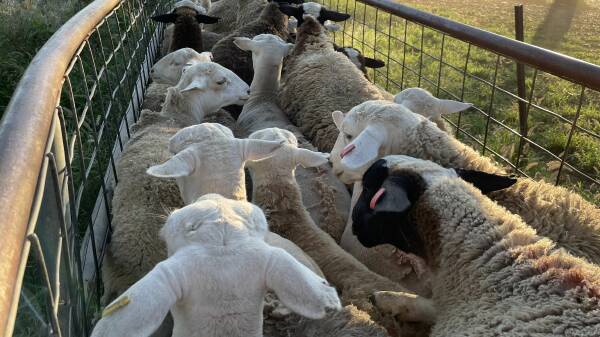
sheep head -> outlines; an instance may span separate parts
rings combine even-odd
[[[375,162],[365,173],[362,179],[362,191],[352,212],[353,232],[364,246],[371,247],[386,243],[392,244],[403,251],[409,252],[424,257],[423,235],[414,223],[410,214],[412,209],[426,189],[438,184],[444,184],[449,179],[461,179],[472,184],[484,193],[500,190],[509,187],[517,181],[511,176],[490,174],[478,171],[444,168],[433,162],[401,155],[394,155],[385,157]]]
[[[158,22],[165,23],[176,23],[179,18],[184,17],[194,17],[199,25],[204,23],[209,24],[218,22],[221,19],[219,18],[206,15],[210,6],[210,1],[208,7],[205,7],[206,4],[201,5],[189,0],[183,0],[176,3],[175,4],[173,9],[170,13],[153,16],[151,19]]]
[[[199,53],[191,48],[182,48],[168,54],[155,63],[150,72],[151,77],[154,82],[175,85],[178,83],[181,78],[183,68],[185,66],[200,62],[210,62],[212,59],[212,52],[205,52]]]
[[[167,244],[169,255],[186,246],[197,244],[226,245],[247,237],[252,237],[263,239],[268,231],[268,227],[266,219],[260,208],[248,202],[228,199],[218,194],[206,194],[199,198],[189,205],[177,210],[170,214],[160,233]]]
[[[189,111],[191,115],[195,118],[196,122],[201,122],[205,114],[218,111],[222,107],[235,104],[242,106],[249,97],[249,86],[234,73],[230,70],[214,62],[202,62],[183,66],[181,78],[175,87],[169,88],[162,111],[178,114],[182,111]]]
[[[366,68],[380,68],[385,66],[385,62],[377,59],[366,57],[358,50],[352,47],[341,47],[334,45],[335,50],[342,53],[367,76],[367,72]]]
[[[275,142],[281,143],[282,147],[272,156],[266,159],[258,161],[249,161],[247,165],[252,172],[254,177],[260,176],[269,179],[268,177],[280,177],[293,178],[295,169],[299,164],[303,167],[315,167],[323,165],[328,162],[329,154],[325,153],[311,151],[306,149],[298,148],[298,142],[293,133],[287,130],[278,128],[267,128],[252,133],[247,139]]]
[[[416,87],[414,88],[408,88],[397,94],[393,101],[404,106],[413,112],[424,116],[432,120],[439,118],[443,115],[459,112],[472,107],[472,103],[466,103],[452,100],[442,99],[438,99],[425,89]]]
[[[263,66],[272,67],[277,67],[282,65],[284,57],[285,57],[290,53],[294,46],[293,44],[287,43],[277,36],[270,34],[260,34],[251,39],[244,37],[234,37],[234,44],[239,48],[243,50],[252,52],[252,57],[254,69],[259,69]]]
[[[283,145],[279,142],[249,139],[236,139],[228,128],[217,123],[203,123],[181,129],[170,139],[169,150],[174,153],[174,156],[162,164],[150,167],[146,172],[150,175],[161,178],[175,178],[179,187],[181,196],[185,204],[190,204],[199,197],[208,193],[218,193],[228,197],[243,200],[246,195],[244,183],[244,165],[246,161],[263,159],[273,155],[275,151]]]
[[[311,17],[318,21],[321,25],[325,25],[326,21],[330,21],[339,22],[347,20],[351,17],[349,14],[337,12],[328,9],[320,4],[313,2],[307,2],[298,6],[294,6],[284,3],[280,3],[279,7],[280,11],[289,16],[296,18],[298,28],[302,25],[304,21],[307,17]],[[329,26],[335,30],[335,28],[330,24]]]

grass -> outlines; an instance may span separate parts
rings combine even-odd
[[[520,125],[515,62],[482,49],[447,36],[433,30],[352,1],[340,0],[323,0],[328,7],[352,14],[354,20],[344,23],[344,32],[335,34],[336,43],[355,46],[366,54],[386,61],[388,67],[371,73],[370,78],[393,94],[407,87],[420,86],[443,98],[457,97],[475,104],[478,109],[471,109],[461,115],[449,116],[449,121],[460,125],[461,131],[455,135],[464,142],[507,165],[518,162],[518,169],[530,176],[567,187],[579,192],[592,202],[600,205],[600,186],[594,184],[571,169],[570,165],[596,180],[600,180],[600,108],[600,92],[585,90],[576,125],[584,129],[570,133],[580,100],[581,86],[542,72],[537,72],[533,94],[534,69],[526,67],[526,99],[531,95],[532,101],[527,120],[528,136],[534,144],[524,143],[520,151],[518,131]],[[525,3],[526,41],[533,42],[590,62],[600,64],[600,54],[594,52],[600,45],[600,5],[576,1],[575,8],[565,8],[564,2],[548,3],[532,0]],[[476,5],[462,0],[410,0],[403,3],[468,24],[476,26],[510,37],[514,36],[513,4],[506,2],[479,0]],[[559,178],[560,161],[564,156],[566,163]],[[438,61],[442,55],[443,40],[443,62]],[[492,88],[493,83],[502,90]]]

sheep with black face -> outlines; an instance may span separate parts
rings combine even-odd
[[[486,197],[482,193],[501,189],[514,183],[513,178],[485,173],[444,168],[432,162],[405,156],[388,156],[372,165],[363,178],[363,186],[369,186],[369,190],[364,190],[357,204],[362,209],[355,209],[353,229],[361,242],[370,245],[385,243],[396,245],[423,257],[433,271],[433,297],[435,320],[430,337],[453,336],[597,336],[600,329],[600,268],[566,252],[548,238],[540,236],[517,215],[512,214]],[[376,303],[385,298],[390,294],[375,294],[374,299]],[[385,222],[377,227],[372,226],[381,221]]]

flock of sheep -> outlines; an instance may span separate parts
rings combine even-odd
[[[105,309],[91,336],[257,337],[264,336],[348,337],[357,336],[600,336],[600,210],[571,191],[539,181],[508,176],[504,169],[448,134],[441,116],[467,109],[471,104],[440,99],[419,88],[409,88],[394,96],[368,81],[364,67],[382,67],[383,62],[362,56],[357,50],[334,45],[328,32],[350,16],[330,10],[316,3],[295,3],[249,0],[179,1],[171,12],[153,18],[167,24],[162,58],[153,67],[142,113],[117,167],[119,179],[112,202],[113,230],[102,267]]]

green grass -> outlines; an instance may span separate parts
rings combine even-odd
[[[404,88],[416,86],[422,87],[443,98],[452,98],[450,94],[475,104],[482,112],[471,109],[460,116],[460,126],[464,131],[457,134],[459,139],[483,152],[482,142],[487,146],[485,154],[492,155],[489,148],[511,162],[516,162],[519,151],[519,137],[492,120],[488,121],[487,114],[513,130],[519,131],[518,99],[502,91],[494,90],[485,81],[493,83],[512,95],[517,95],[516,62],[474,46],[469,51],[466,43],[435,31],[390,15],[353,1],[339,0],[324,0],[323,3],[334,9],[351,14],[356,21],[348,21],[344,26],[344,34],[336,33],[335,38],[337,44],[352,45],[366,54],[386,61],[388,68],[369,75],[371,79],[394,94]],[[600,140],[581,131],[575,131],[571,137],[569,149],[565,155],[572,123],[577,113],[582,87],[549,74],[538,72],[531,101],[541,109],[531,106],[527,121],[529,139],[559,158],[565,157],[567,163],[596,179],[600,179]],[[600,7],[577,2],[576,8],[565,10],[563,4],[546,3],[533,0],[525,3],[526,41],[539,44],[587,61],[600,64],[600,54],[595,52],[600,46]],[[411,0],[402,2],[467,24],[476,26],[510,37],[514,36],[514,16],[512,3],[479,0],[476,4],[462,0],[435,1],[431,0]],[[520,154],[518,168],[529,175],[552,183],[556,182],[560,161],[535,146],[525,143]],[[600,93],[586,89],[577,125],[596,134],[600,134]],[[596,204],[600,204],[600,186],[594,185],[565,166],[559,180],[560,184],[577,191]],[[530,95],[534,77],[534,69],[526,67],[526,96]],[[469,54],[463,93],[463,70]],[[442,53],[442,38],[444,47],[442,64],[438,61]],[[459,115],[448,117],[457,124]],[[547,113],[543,109],[555,112],[558,116]]]

